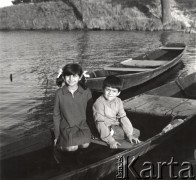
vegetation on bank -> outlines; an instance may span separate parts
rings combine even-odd
[[[28,30],[39,30],[43,29],[50,30],[69,30],[78,28],[83,29],[83,22],[77,19],[71,7],[66,4],[62,2],[50,2],[46,3],[26,4],[21,4],[19,5],[2,8],[0,11],[0,18],[1,20],[0,25],[0,29],[17,30],[21,29]]]
[[[177,2],[180,0],[172,1],[172,20],[170,23],[163,25],[161,19],[161,5],[160,0],[151,0],[149,1],[143,0],[86,0],[57,0],[53,1],[36,3],[21,4],[3,8],[0,9],[0,30],[18,30],[22,29],[27,30],[66,30],[79,29],[102,30],[146,30],[150,31],[161,30],[181,30],[189,32],[196,29],[196,21],[188,13],[188,11],[184,11]],[[194,0],[187,0],[192,2]]]

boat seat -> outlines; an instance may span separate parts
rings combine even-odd
[[[122,145],[117,147],[119,148],[117,149],[128,149],[133,148],[138,145],[136,144],[131,144],[129,141],[120,139],[120,141],[118,138],[118,142]],[[91,143],[92,143],[104,146],[108,146],[108,144],[100,139],[98,138],[91,138]]]
[[[167,63],[167,61],[155,60],[127,60],[120,63],[123,65],[129,66],[140,67],[157,67],[162,65],[166,63]]]
[[[103,68],[105,69],[103,70],[116,71],[123,71],[130,72],[128,71],[133,72],[137,72],[150,71],[154,69],[151,68],[138,68],[140,67],[136,68],[132,67],[133,68],[129,67],[125,68],[126,67],[111,67],[107,66]]]
[[[168,50],[183,50],[185,48],[183,47],[162,47],[159,49]]]

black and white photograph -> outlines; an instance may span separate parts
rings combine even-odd
[[[183,179],[192,180],[196,179],[196,0],[0,0],[0,180],[111,180],[128,179],[132,180],[147,179],[179,180]]]

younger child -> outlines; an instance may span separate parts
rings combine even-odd
[[[104,80],[103,85],[103,95],[100,96],[96,101],[93,106],[93,112],[96,125],[98,131],[100,135],[100,138],[108,144],[112,149],[116,149],[120,143],[115,140],[128,138],[128,139],[132,144],[134,140],[136,144],[140,142],[138,138],[140,133],[139,130],[135,129],[132,125],[129,119],[128,119],[124,110],[123,104],[120,98],[116,97],[120,94],[120,91],[122,87],[122,82],[118,77],[114,76],[109,76]]]
[[[81,66],[73,63],[74,64],[68,64],[64,67],[61,75],[57,79],[57,86],[61,86],[64,80],[65,85],[57,90],[55,96],[54,112],[53,116],[55,137],[54,144],[55,145],[57,144],[57,140],[59,141],[60,149],[67,151],[75,151],[79,148],[77,147],[86,148],[89,146],[91,134],[88,126],[86,120],[87,107],[92,98],[90,90],[85,88],[80,85],[80,81],[82,77],[83,72]]]

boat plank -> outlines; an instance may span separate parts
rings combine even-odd
[[[154,60],[124,60],[126,61],[122,61],[121,64],[128,66],[143,67],[147,67],[145,66],[152,67],[156,67],[167,63],[169,61]]]
[[[169,83],[167,84],[165,84],[162,88],[162,86],[155,89],[151,90],[147,92],[145,92],[145,94],[152,95],[167,96],[171,96],[175,95],[176,92],[180,91],[180,90],[177,84]]]
[[[169,49],[174,50],[183,50],[183,48],[181,47],[162,47],[159,49],[167,50],[171,50]]]
[[[156,115],[161,116],[169,115],[178,116],[187,116],[191,114],[196,114],[196,101],[191,99],[178,98],[166,97],[151,95],[144,95],[146,94],[139,96],[138,97],[131,100],[125,101],[124,104],[126,110],[132,112],[143,113]]]

